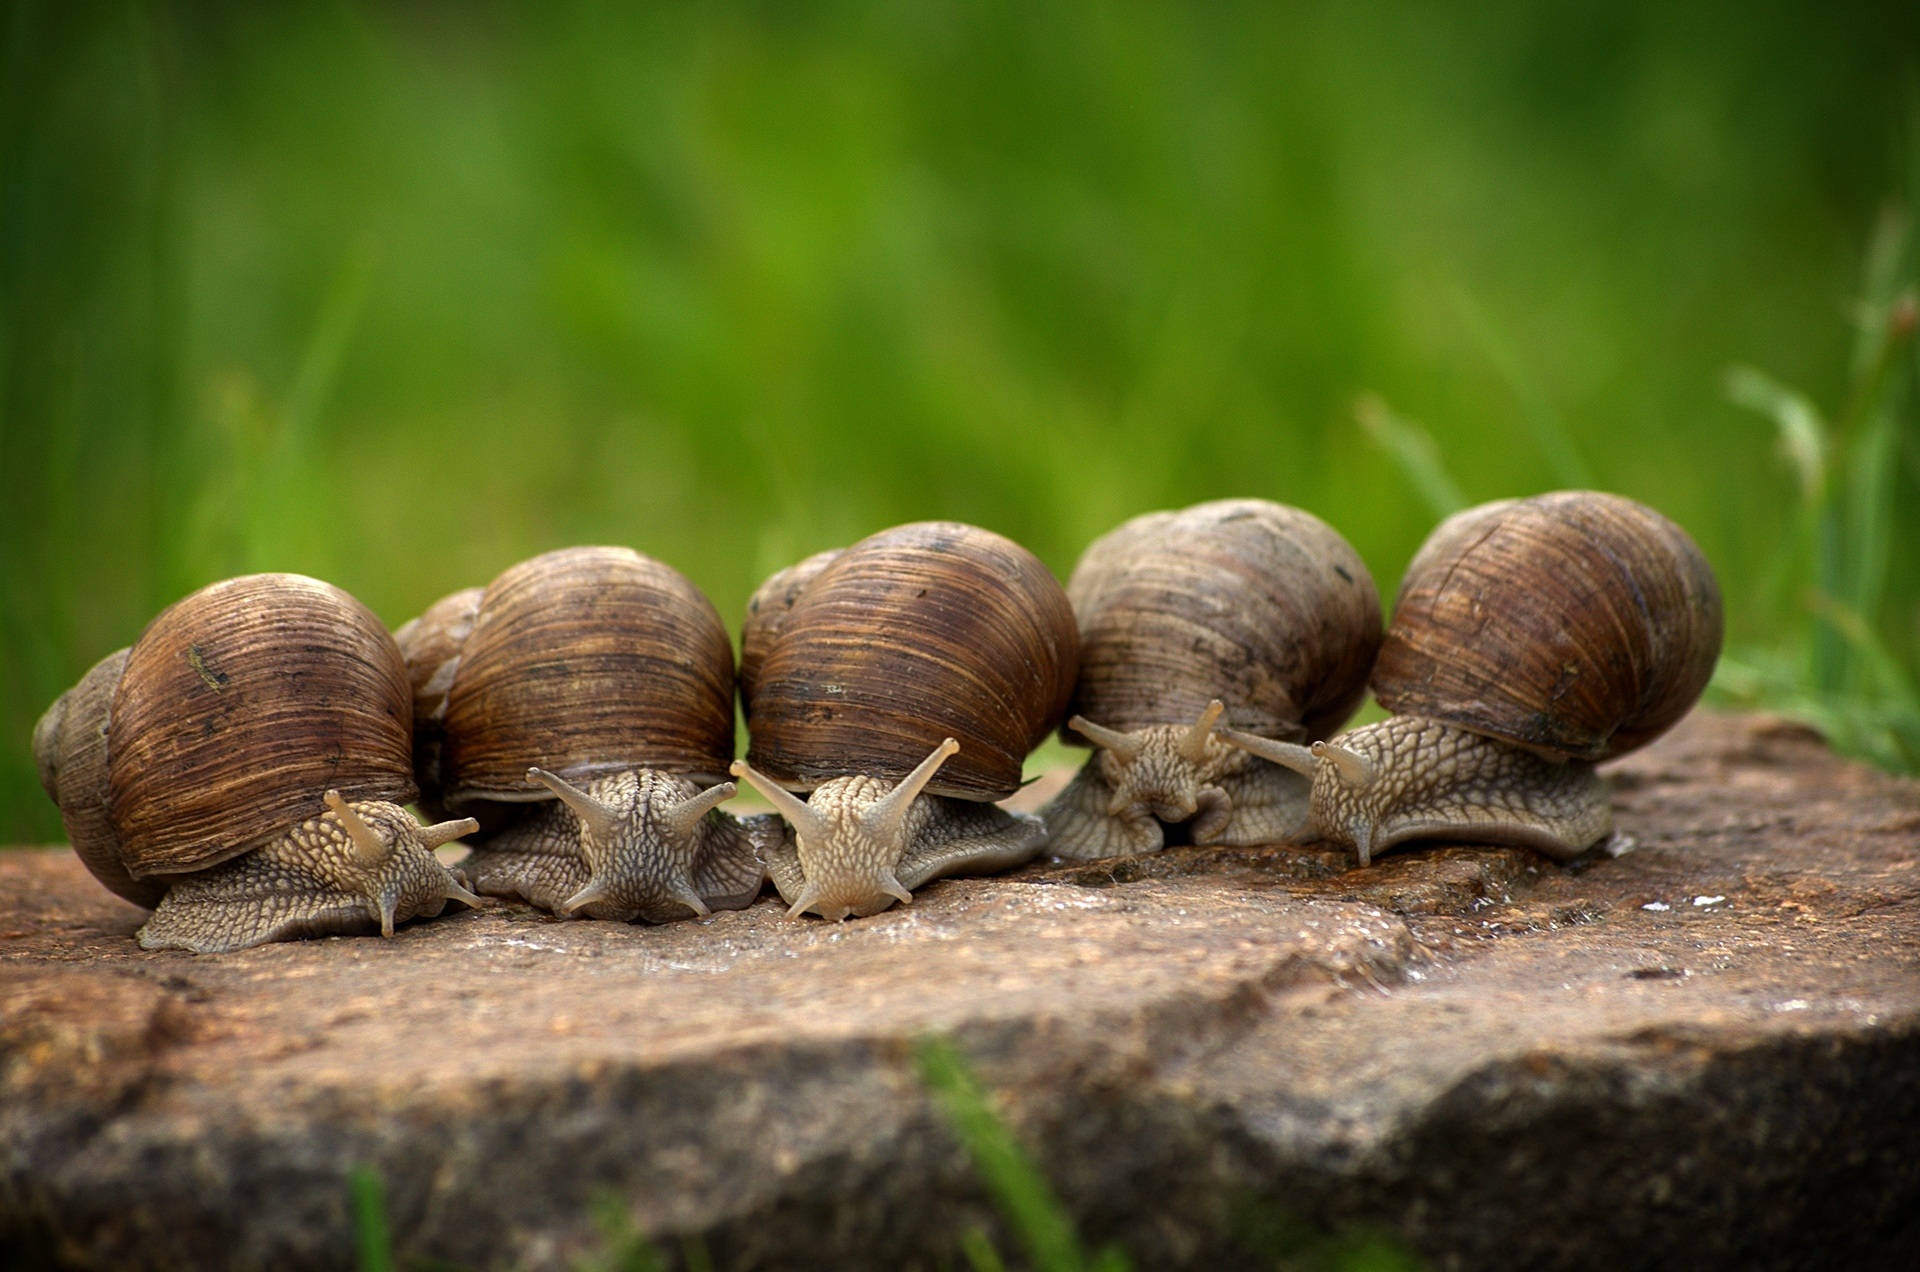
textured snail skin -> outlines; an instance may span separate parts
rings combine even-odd
[[[449,900],[477,906],[481,901],[462,885],[459,875],[438,861],[422,838],[422,828],[402,807],[383,801],[354,801],[348,806],[387,846],[384,860],[370,865],[359,852],[338,814],[331,811],[302,822],[249,853],[174,882],[137,937],[147,950],[180,949],[198,953],[224,953],[276,941],[377,930],[390,938],[397,924],[412,918],[438,916]],[[447,839],[472,825],[465,821],[428,829],[430,838]]]
[[[1310,813],[1294,838],[1318,838],[1355,850],[1360,866],[1368,865],[1376,853],[1410,840],[1450,840],[1529,847],[1562,862],[1580,855],[1610,835],[1612,823],[1608,786],[1589,763],[1549,761],[1521,748],[1423,717],[1398,716],[1349,732],[1315,748]],[[1261,740],[1234,734],[1236,741],[1253,749]]]
[[[937,878],[960,874],[992,874],[1030,862],[1045,842],[1045,828],[1037,817],[1006,812],[992,805],[922,794],[910,808],[900,841],[888,842],[863,833],[858,814],[888,794],[895,784],[864,777],[839,778],[816,789],[807,803],[831,822],[835,832],[826,842],[816,842],[789,829],[768,854],[768,870],[782,898],[799,914],[810,910],[831,921],[877,914],[897,902],[910,902],[912,891]]]
[[[812,911],[832,920],[878,913],[938,876],[1007,870],[1036,856],[1046,833],[1041,820],[992,806],[1019,789],[1024,758],[1062,722],[1079,661],[1072,605],[1047,567],[1028,550],[992,531],[958,522],[919,522],[886,529],[840,551],[818,554],[771,576],[751,597],[742,636],[740,688],[752,747],[730,771],[759,790],[793,829],[767,851],[767,869],[794,917]]]
[[[584,787],[584,794],[615,815],[613,825],[598,827],[563,803],[542,804],[528,818],[493,837],[469,861],[476,891],[486,895],[520,898],[558,915],[656,923],[748,906],[758,894],[765,878],[760,841],[772,841],[779,833],[777,817],[738,819],[716,811],[705,812],[689,833],[672,813],[702,794],[690,779],[644,769],[604,777]]]
[[[395,922],[440,912],[448,899],[479,902],[431,850],[475,829],[469,818],[423,827],[400,807],[416,795],[409,757],[410,697],[401,653],[376,616],[346,592],[318,580],[290,574],[258,574],[211,583],[161,611],[129,649],[107,656],[48,709],[33,736],[37,766],[83,864],[113,892],[155,912],[138,936],[145,948],[222,952],[276,940],[377,929],[391,936]]]
[[[1190,745],[1190,727],[1165,725],[1136,729],[1126,736],[1139,747],[1130,757],[1103,746],[1044,811],[1050,851],[1062,857],[1081,859],[1139,855],[1162,849],[1168,824],[1188,823],[1188,837],[1194,845],[1252,845],[1288,839],[1300,831],[1307,817],[1309,785],[1305,778],[1207,735],[1201,748]]]
[[[697,586],[669,566],[625,547],[585,546],[550,551],[508,568],[488,585],[445,596],[396,633],[414,696],[414,761],[426,804],[476,816],[483,830],[466,865],[483,894],[519,898],[561,916],[658,923],[748,905],[765,878],[752,829],[710,809],[735,789],[721,781],[733,752],[734,663],[724,623]]]
[[[732,769],[768,797],[791,824],[766,850],[767,871],[794,918],[811,911],[830,921],[875,915],[897,902],[910,903],[912,890],[935,879],[954,875],[997,873],[1029,862],[1045,843],[1046,830],[1039,818],[1006,811],[987,803],[923,793],[926,785],[945,758],[959,749],[949,738],[909,776],[897,782],[856,775],[823,782],[804,803],[740,760]],[[903,788],[909,800],[903,810],[897,804]]]
[[[1275,841],[1297,830],[1306,810],[1306,781],[1263,760],[1235,757],[1209,734],[1218,720],[1263,736],[1297,740],[1337,729],[1359,705],[1381,636],[1379,597],[1364,562],[1338,532],[1309,512],[1260,499],[1238,497],[1136,516],[1087,545],[1066,587],[1082,641],[1080,668],[1063,742],[1099,748],[1074,782],[1045,810],[1052,854],[1073,859],[1153,853],[1172,837],[1196,844],[1243,845]]]
[[[1020,787],[1024,758],[1062,722],[1077,668],[1078,637],[1067,596],[1046,566],[1019,544],[981,528],[951,521],[893,526],[832,555],[816,556],[773,576],[755,592],[742,633],[742,702],[751,742],[747,757],[752,766],[789,790],[806,791],[853,774],[900,780],[944,737],[953,736],[965,747],[930,780],[933,794],[987,802],[1004,799]]]
[[[1369,683],[1392,719],[1305,747],[1217,729],[1221,737],[1312,779],[1308,833],[1353,846],[1363,866],[1379,850],[1415,838],[1527,845],[1561,861],[1582,854],[1611,833],[1608,787],[1592,768],[1652,741],[1690,710],[1712,675],[1723,635],[1722,604],[1712,568],[1682,528],[1644,504],[1604,491],[1561,491],[1467,508],[1438,525],[1408,565]]]

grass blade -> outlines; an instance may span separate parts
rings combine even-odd
[[[663,1261],[643,1233],[639,1231],[624,1202],[616,1193],[605,1191],[596,1196],[592,1204],[593,1216],[602,1246],[601,1250],[576,1262],[576,1272],[662,1272]],[[695,1263],[695,1257],[704,1259],[707,1253],[703,1245],[696,1251],[689,1249],[682,1252],[687,1255],[686,1266],[693,1272],[703,1266],[710,1268],[710,1259],[704,1265]]]
[[[962,1234],[960,1240],[961,1251],[975,1272],[1005,1272],[1005,1265],[985,1232],[978,1228],[971,1228]]]
[[[946,1040],[931,1038],[922,1041],[916,1054],[922,1078],[937,1100],[1007,1221],[1027,1249],[1033,1267],[1044,1272],[1077,1272],[1088,1267],[1073,1226],[1058,1198],[1007,1127],[992,1110],[985,1095],[960,1052]],[[1114,1263],[1115,1254],[1103,1253],[1101,1267],[1124,1267],[1124,1260]]]
[[[1847,505],[1851,569],[1840,597],[1861,614],[1879,613],[1893,522],[1893,488],[1897,473],[1898,419],[1909,389],[1904,358],[1920,320],[1920,295],[1909,289],[1878,310],[1875,332],[1876,340],[1854,410],[1859,418],[1848,422],[1849,429],[1856,431],[1849,456]]]
[[[1872,697],[1883,707],[1892,708],[1920,719],[1920,691],[1892,653],[1876,634],[1872,626],[1860,612],[1837,599],[1816,594],[1810,599],[1815,612],[1835,629],[1858,655],[1876,683]]]
[[[1470,330],[1519,403],[1523,419],[1561,487],[1586,490],[1595,484],[1590,470],[1581,458],[1565,421],[1537,379],[1528,370],[1512,344],[1465,288],[1456,290],[1455,301]]]
[[[1845,594],[1846,559],[1840,513],[1832,500],[1831,471],[1834,434],[1819,410],[1807,397],[1749,366],[1734,366],[1726,375],[1726,391],[1731,400],[1772,420],[1777,430],[1780,452],[1798,477],[1801,495],[1801,525],[1797,536],[1810,553],[1815,589],[1827,595]],[[1815,688],[1822,693],[1840,693],[1847,687],[1849,669],[1844,645],[1830,624],[1815,618],[1809,674]]]
[[[374,272],[375,254],[369,243],[357,244],[336,267],[305,345],[287,397],[285,409],[289,439],[296,448],[305,449],[340,374],[347,351],[364,310]]]
[[[1436,519],[1443,519],[1464,508],[1467,501],[1447,470],[1432,436],[1419,425],[1396,415],[1379,396],[1368,394],[1360,398],[1353,407],[1356,420],[1375,443],[1395,461],[1408,481],[1419,493]]]
[[[360,1166],[351,1171],[350,1181],[360,1272],[394,1272],[395,1264],[392,1251],[392,1242],[385,1208],[382,1183],[377,1173],[370,1167]]]
[[[1754,367],[1739,365],[1728,369],[1724,382],[1727,395],[1735,403],[1771,419],[1777,428],[1780,453],[1797,476],[1805,506],[1816,504],[1825,493],[1829,432],[1819,409],[1803,395],[1782,385]]]

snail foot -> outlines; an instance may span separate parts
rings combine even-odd
[[[370,866],[339,851],[338,823],[329,816],[308,821],[258,849],[173,884],[137,937],[144,950],[181,949],[199,953],[225,953],[275,941],[379,931],[389,937],[397,926],[413,918],[438,916],[450,900],[472,905],[478,901],[455,874],[420,844],[417,835],[398,835],[385,860]],[[357,805],[361,816],[389,831],[399,823],[415,826],[410,817],[396,806],[374,803]]]

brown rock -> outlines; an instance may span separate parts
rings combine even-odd
[[[787,919],[775,903],[656,928],[562,920],[510,905],[409,925],[394,938],[327,938],[210,957],[141,952],[131,938],[141,913],[98,888],[66,851],[0,854],[0,1261],[115,1268],[355,1266],[347,1175],[361,1164],[381,1173],[399,1253],[479,1267],[561,1267],[599,1245],[595,1201],[611,1195],[668,1252],[696,1237],[720,1267],[955,1265],[959,1234],[999,1220],[914,1073],[913,1040],[945,1033],[964,1050],[1093,1243],[1121,1242],[1143,1267],[1176,1263],[1274,1266],[1262,1232],[1381,1231],[1439,1267],[1879,1266],[1920,1248],[1920,787],[1835,759],[1804,731],[1759,718],[1696,717],[1616,771],[1622,844],[1562,867],[1519,850],[1398,851],[1365,872],[1315,849],[1175,850],[1135,861],[1042,866],[1005,879],[942,881],[905,908],[843,925]]]

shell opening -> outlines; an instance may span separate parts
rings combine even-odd
[[[41,784],[48,797],[58,804],[59,800],[58,781],[61,764],[59,740],[73,691],[65,692],[51,704],[38,720],[32,735],[32,748]]]

